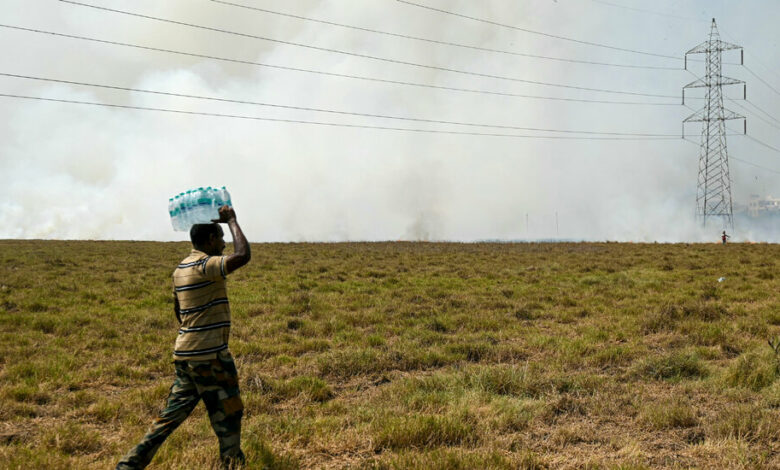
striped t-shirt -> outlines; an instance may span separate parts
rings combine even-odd
[[[217,352],[227,350],[231,318],[226,289],[225,256],[209,256],[200,250],[192,250],[189,256],[182,261],[173,273],[174,294],[178,299],[181,323],[174,349],[174,360],[208,360],[217,358]]]

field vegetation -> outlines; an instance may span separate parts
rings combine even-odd
[[[252,262],[228,279],[233,318],[231,349],[237,361],[245,407],[243,446],[252,468],[463,469],[511,469],[780,468],[780,361],[767,341],[780,334],[780,247],[772,245],[566,243],[541,244],[346,243],[342,244],[254,244]],[[163,405],[173,377],[172,348],[178,327],[172,310],[171,271],[191,248],[185,243],[5,240],[0,249],[0,469],[110,468],[142,435]],[[189,470],[216,466],[217,443],[201,405],[162,447],[150,468]]]

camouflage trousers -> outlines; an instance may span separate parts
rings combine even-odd
[[[168,436],[187,418],[202,398],[206,407],[212,427],[218,437],[221,462],[226,469],[240,466],[244,461],[244,456],[240,448],[240,430],[243,413],[243,404],[240,396],[236,367],[230,354],[220,353],[217,359],[205,361],[175,361],[175,379],[168,396],[166,406],[139,444],[126,454],[116,467],[117,470],[141,469],[148,465],[159,448]]]

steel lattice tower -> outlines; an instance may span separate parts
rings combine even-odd
[[[726,120],[745,119],[745,117],[724,108],[722,86],[726,85],[743,84],[743,92],[746,92],[745,82],[722,76],[722,51],[743,48],[740,46],[721,41],[714,17],[708,40],[689,50],[685,55],[685,67],[687,71],[687,58],[689,54],[706,54],[706,72],[705,76],[690,83],[683,88],[683,105],[685,98],[685,88],[707,88],[704,107],[687,118],[683,122],[683,137],[685,123],[694,122],[703,122],[702,126],[698,178],[696,215],[702,219],[702,224],[706,225],[707,219],[713,217],[722,217],[724,224],[733,227],[733,212],[726,137]]]

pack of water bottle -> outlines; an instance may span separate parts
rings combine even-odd
[[[231,195],[223,185],[220,189],[209,187],[201,187],[181,193],[170,199],[168,208],[172,224],[175,231],[188,231],[193,224],[210,223],[215,219],[219,218],[218,212],[219,208],[226,205],[232,207]]]

